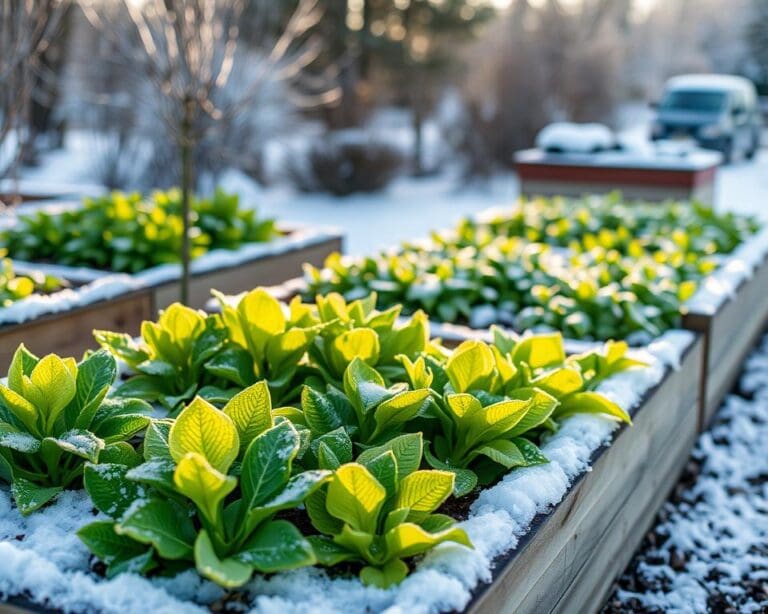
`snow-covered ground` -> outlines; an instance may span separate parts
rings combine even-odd
[[[240,193],[244,203],[285,222],[339,226],[347,232],[346,252],[355,255],[368,254],[391,246],[404,240],[425,236],[430,230],[449,226],[461,218],[489,207],[512,203],[520,194],[515,173],[500,173],[490,180],[465,183],[457,173],[449,170],[435,176],[418,178],[400,177],[383,192],[372,194],[356,194],[342,199],[324,194],[304,194],[284,185],[263,188],[239,172],[228,172],[220,179],[224,188]],[[768,221],[768,150],[764,149],[755,161],[738,161],[720,170],[716,191],[716,208],[758,214]],[[40,166],[23,171],[24,179],[55,183],[95,181],[92,137],[82,133],[73,133],[67,136],[65,149],[53,152],[44,157]],[[637,144],[647,138],[647,109],[636,106],[628,109],[619,119],[621,140]],[[438,150],[442,147],[437,136],[431,135],[428,151]],[[385,124],[390,134],[394,134],[400,146],[401,132]],[[275,143],[272,149],[281,148]]]
[[[768,438],[768,335],[746,363],[740,386],[742,396],[729,396],[718,414],[715,425],[700,437],[693,454],[694,461],[681,484],[685,486],[661,512],[660,522],[650,534],[643,548],[619,582],[619,588],[609,601],[605,612],[672,612],[676,613],[733,612],[768,612],[768,456],[765,451]]]

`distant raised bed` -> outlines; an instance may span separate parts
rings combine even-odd
[[[39,285],[26,294],[13,299],[7,298],[0,307],[0,371],[7,370],[16,347],[23,342],[32,352],[40,354],[55,353],[80,357],[84,351],[98,347],[91,334],[94,328],[119,328],[133,335],[138,335],[142,321],[151,318],[153,313],[153,295],[127,276],[113,276],[81,285],[63,280],[59,284],[49,277],[47,285]],[[30,279],[39,277],[31,273]]]
[[[627,197],[655,201],[662,201],[670,199],[692,199],[711,204],[714,202],[714,186],[717,169],[723,158],[718,152],[698,150],[687,155],[659,155],[647,156],[618,151],[589,154],[570,154],[550,153],[536,149],[518,152],[515,157],[515,165],[520,181],[522,194],[530,196],[580,196],[588,194],[604,194],[619,190]]]
[[[119,273],[131,274],[138,284],[152,289],[154,310],[163,308],[180,298],[181,267],[178,263],[181,246],[181,223],[178,192],[173,190],[149,196],[115,194],[100,199],[39,210],[32,215],[20,215],[0,233],[0,245],[4,244],[20,270],[42,270],[81,283],[89,283]],[[218,191],[212,199],[201,199],[194,202],[190,305],[201,308],[210,296],[211,287],[232,293],[245,290],[257,284],[276,284],[298,273],[304,262],[320,264],[327,255],[342,248],[342,235],[335,229],[276,225],[273,220],[257,218],[253,210],[240,208],[237,197]]]
[[[32,180],[21,180],[17,182],[8,179],[0,181],[0,202],[8,204],[17,204],[36,203],[44,201],[54,201],[78,199],[85,197],[96,197],[105,194],[107,190],[102,186],[93,184],[40,182]]]

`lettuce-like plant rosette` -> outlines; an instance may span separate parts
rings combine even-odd
[[[63,490],[78,485],[85,463],[110,462],[132,459],[137,455],[128,441],[148,424],[151,406],[137,399],[107,399],[106,395],[116,376],[115,359],[104,351],[95,352],[79,363],[72,358],[61,358],[53,353],[39,359],[22,345],[15,352],[9,371],[7,385],[0,384],[0,478],[10,483],[15,502],[22,514],[28,514],[45,505]]]
[[[144,463],[90,465],[86,468],[85,485],[97,508],[110,518],[86,525],[77,533],[92,552],[108,565],[107,575],[128,571],[144,573],[154,570],[172,572],[193,566],[203,576],[229,589],[244,585],[254,572],[271,573],[313,564],[316,560],[312,546],[289,520],[274,518],[280,511],[294,509],[331,477],[329,470],[292,471],[292,465],[301,448],[300,435],[288,420],[273,417],[268,387],[262,381],[237,394],[220,410],[198,396],[172,421],[157,421],[150,426],[144,444]]]

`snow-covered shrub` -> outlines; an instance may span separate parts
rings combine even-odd
[[[374,192],[384,189],[397,175],[405,163],[404,155],[398,148],[371,136],[354,132],[333,133],[320,138],[309,146],[305,154],[289,158],[286,171],[296,187],[305,192],[325,192],[338,196],[344,196],[358,192]]]

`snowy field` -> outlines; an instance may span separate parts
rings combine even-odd
[[[768,439],[768,335],[747,362],[738,395],[729,396],[717,416],[715,425],[700,437],[690,465],[672,500],[660,513],[660,522],[649,535],[642,549],[619,582],[618,589],[609,602],[605,612],[676,613],[732,612],[747,613],[768,611],[768,460],[765,444]]]

